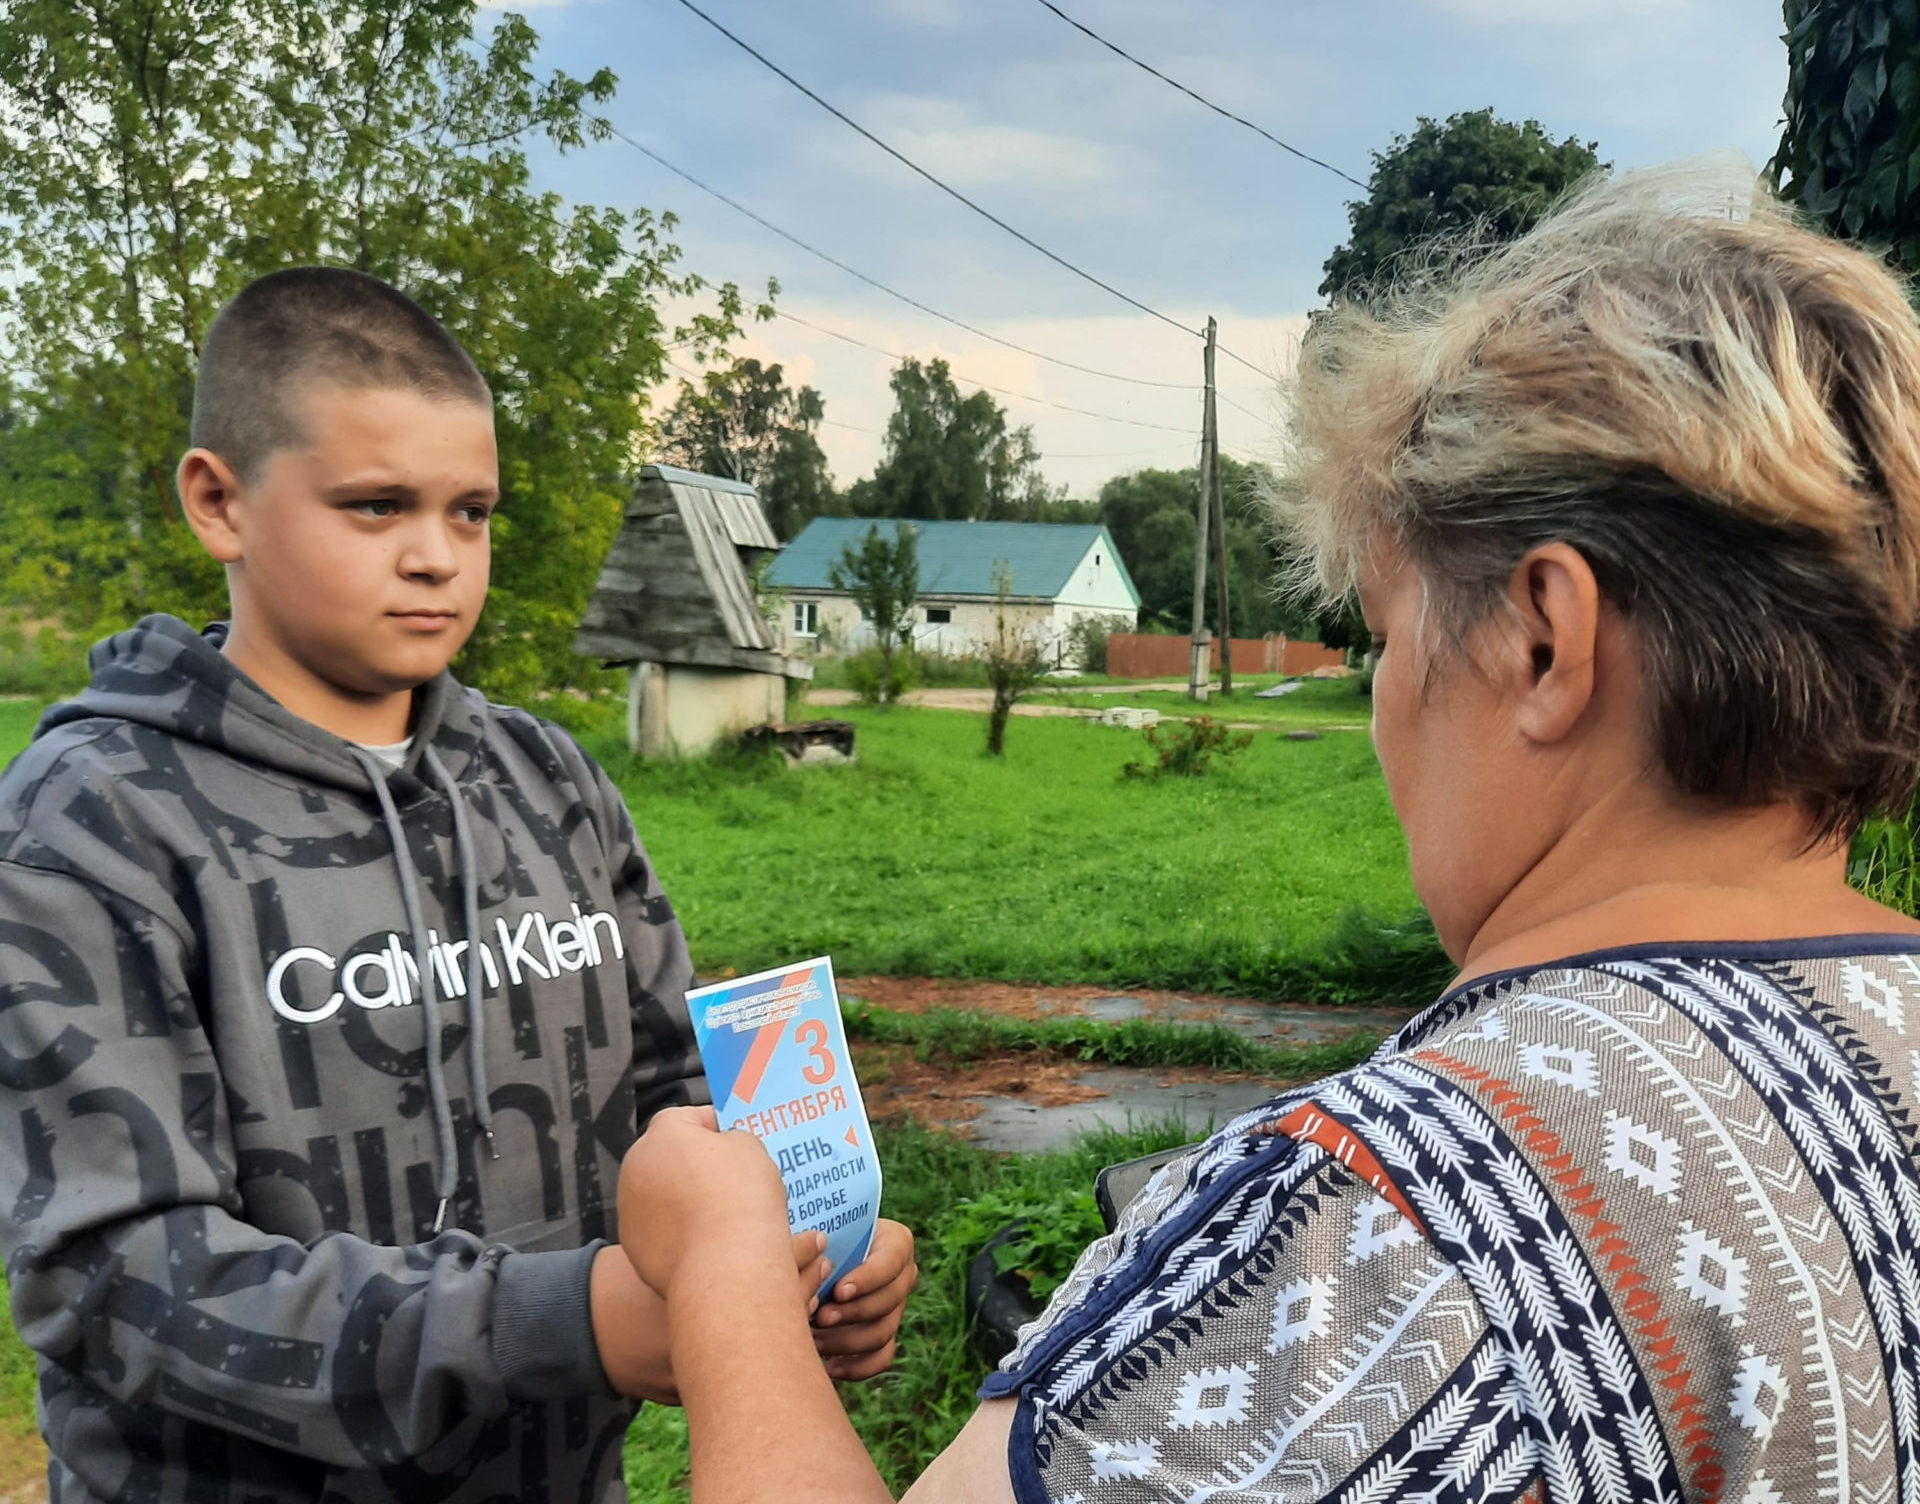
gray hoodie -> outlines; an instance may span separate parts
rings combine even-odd
[[[393,774],[349,744],[289,714],[219,654],[225,631],[154,616],[94,649],[90,689],[47,712],[30,747],[0,777],[0,1230],[16,1328],[39,1356],[39,1407],[56,1503],[113,1498],[196,1501],[618,1499],[621,1439],[634,1409],[608,1388],[588,1321],[588,1266],[614,1224],[618,1162],[658,1107],[707,1099],[682,997],[692,978],[684,940],[615,788],[564,732],[441,677],[418,692],[411,755]]]

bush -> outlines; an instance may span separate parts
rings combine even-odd
[[[1066,651],[1068,659],[1083,672],[1103,675],[1107,673],[1108,642],[1113,633],[1125,629],[1126,623],[1122,616],[1090,615],[1075,618],[1066,633]]]
[[[1218,762],[1232,757],[1252,745],[1252,733],[1231,731],[1207,715],[1190,720],[1170,720],[1145,728],[1142,734],[1156,761],[1150,762],[1132,761],[1122,768],[1123,777],[1156,779],[1165,776],[1197,777],[1205,775]]]
[[[62,698],[79,691],[88,682],[86,643],[48,625],[31,632],[18,622],[0,623],[0,694],[27,696],[43,700]]]
[[[919,681],[917,655],[905,652],[893,653],[890,666],[878,648],[870,647],[843,659],[843,673],[847,687],[853,690],[864,703],[878,705],[893,704]]]

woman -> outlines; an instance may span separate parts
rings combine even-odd
[[[1314,332],[1295,391],[1291,519],[1329,599],[1357,587],[1376,644],[1374,738],[1420,891],[1461,978],[1367,1065],[1249,1113],[1155,1181],[987,1384],[979,1414],[909,1495],[917,1500],[1594,1499],[1882,1500],[1920,1491],[1920,1214],[1914,1078],[1920,1059],[1920,927],[1846,885],[1847,840],[1865,818],[1911,797],[1920,746],[1920,336],[1900,287],[1868,257],[1810,233],[1764,199],[1733,213],[1685,169],[1604,183],[1466,274],[1373,311],[1340,310]],[[779,1180],[755,1143],[682,1117],[659,1121],[627,1163],[623,1196],[684,1211],[622,1226],[640,1273],[668,1296],[700,1501],[886,1498],[819,1370],[790,1289]],[[761,1361],[730,1372],[725,1354],[752,1348]]]

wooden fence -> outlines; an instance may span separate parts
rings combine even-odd
[[[1185,680],[1189,672],[1191,641],[1187,636],[1115,634],[1108,638],[1107,673],[1119,678],[1174,678]],[[1294,677],[1309,674],[1322,667],[1344,665],[1344,651],[1275,634],[1259,639],[1233,639],[1232,664],[1235,674],[1279,673]],[[1221,639],[1212,640],[1211,666],[1217,673],[1221,662]]]

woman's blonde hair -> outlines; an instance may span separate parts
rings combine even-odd
[[[1331,599],[1346,595],[1378,542],[1405,553],[1420,571],[1435,617],[1457,641],[1494,606],[1526,550],[1554,540],[1578,547],[1634,633],[1648,679],[1652,741],[1681,790],[1743,802],[1798,800],[1826,837],[1912,794],[1920,736],[1920,331],[1901,284],[1870,256],[1807,229],[1746,174],[1733,192],[1725,168],[1690,164],[1590,183],[1522,239],[1442,272],[1412,277],[1374,303],[1341,305],[1315,322],[1291,388],[1290,443],[1277,494],[1308,583]]]

